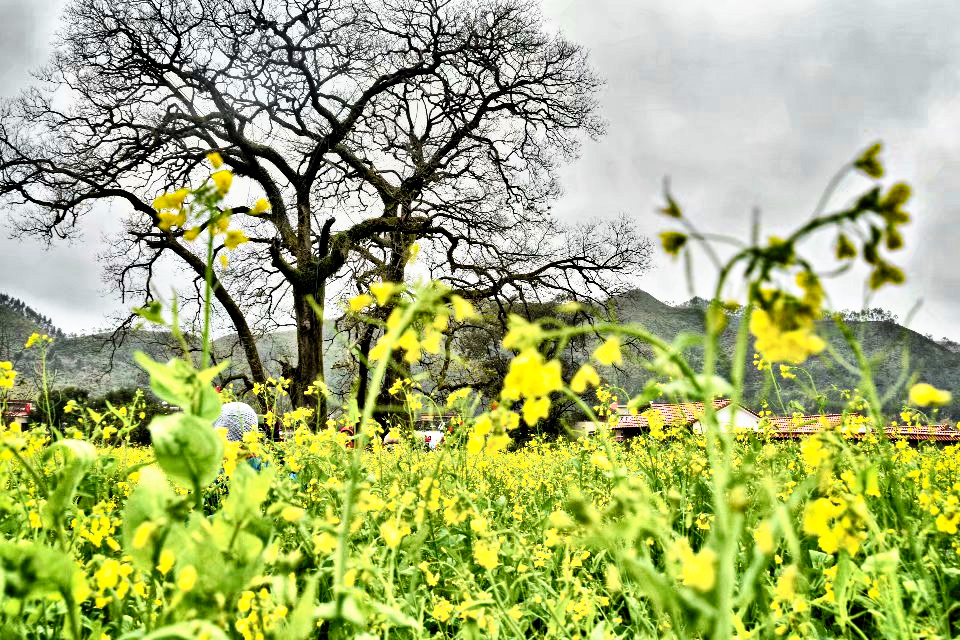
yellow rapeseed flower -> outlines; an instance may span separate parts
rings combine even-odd
[[[488,455],[492,455],[504,450],[510,443],[510,437],[502,433],[500,434],[492,434],[488,436],[485,450]]]
[[[411,533],[410,527],[405,524],[399,526],[391,520],[387,520],[379,526],[379,531],[387,546],[392,549],[397,547],[405,536]]]
[[[217,171],[211,174],[211,178],[220,194],[226,194],[229,190],[231,186],[233,178],[233,174],[228,170],[224,169],[224,170]]]
[[[407,328],[397,341],[397,346],[404,350],[404,360],[410,364],[415,364],[419,362],[422,355],[420,342],[418,338],[417,333],[413,328]]]
[[[352,312],[356,313],[362,310],[368,306],[373,302],[373,297],[368,294],[364,293],[353,297],[349,300],[349,307]]]
[[[477,313],[472,304],[460,296],[456,295],[451,295],[450,299],[454,314],[454,317],[457,322],[462,322],[463,320],[471,318],[477,315]]]
[[[152,535],[158,526],[150,521],[145,521],[138,526],[134,533],[132,541],[132,545],[135,550],[140,550],[145,548],[149,542]]]
[[[937,516],[935,523],[938,531],[949,534],[956,534],[958,531],[958,523],[960,523],[960,513],[954,515],[948,518],[943,512]]]
[[[445,599],[441,598],[435,605],[430,615],[439,622],[444,623],[450,619],[451,615],[454,610],[454,606],[450,602]]]
[[[178,209],[182,208],[185,199],[190,192],[188,188],[180,188],[173,192],[164,194],[156,198],[152,204],[154,209],[158,211],[169,209]]]
[[[177,585],[180,590],[184,592],[189,592],[194,588],[198,576],[197,571],[193,565],[188,565],[181,570],[178,577]]]
[[[213,151],[206,155],[207,160],[209,161],[214,169],[219,169],[223,165],[223,161],[222,157],[219,152]]]
[[[250,610],[253,602],[256,596],[253,591],[243,591],[238,601],[237,608],[239,612],[244,613]]]
[[[41,346],[52,344],[53,340],[46,334],[41,334],[34,331],[28,338],[23,348],[28,349],[38,345]],[[6,367],[4,368],[8,369],[11,367]]]
[[[469,387],[464,387],[450,393],[447,398],[446,405],[449,408],[454,406],[459,400],[467,398],[472,393],[472,389]]]
[[[589,385],[595,387],[599,385],[600,381],[599,375],[594,367],[590,363],[585,363],[580,367],[571,380],[570,385],[570,389],[575,393],[583,393]]]
[[[764,554],[768,554],[772,553],[775,547],[775,539],[773,533],[773,528],[769,521],[763,521],[758,525],[753,534],[757,550]]]
[[[475,543],[473,552],[474,558],[478,565],[486,569],[491,570],[495,568],[499,565],[499,558],[500,542],[495,539],[481,539]]]
[[[540,342],[543,331],[538,324],[529,322],[523,318],[515,314],[511,314],[508,318],[508,330],[502,341],[503,348],[520,350],[535,345]]]
[[[0,389],[9,389],[13,387],[15,378],[18,373],[12,369],[12,363],[8,361],[2,361],[0,364]]]
[[[618,364],[622,363],[621,344],[617,337],[611,336],[593,352],[593,358],[602,365],[609,366],[613,364]]]
[[[217,234],[222,234],[227,232],[230,224],[231,216],[230,214],[222,214],[214,219],[211,224],[212,233]]]
[[[823,446],[821,438],[817,433],[801,441],[800,450],[801,456],[805,464],[811,468],[817,468],[830,458],[830,450]]]
[[[606,454],[601,451],[595,451],[590,458],[590,463],[599,469],[605,471],[611,471],[613,467]]]
[[[714,588],[716,580],[716,571],[717,553],[711,549],[705,548],[694,554],[688,545],[680,544],[678,549],[678,553],[681,564],[680,577],[682,584],[702,592],[707,592]]]
[[[176,562],[175,554],[169,549],[164,549],[161,553],[159,559],[159,563],[156,568],[160,573],[164,575],[170,571]]]
[[[299,521],[306,515],[306,511],[302,508],[291,505],[287,505],[281,512],[281,518],[286,521],[293,523]]]
[[[517,400],[521,398],[538,398],[547,396],[552,392],[562,390],[561,365],[558,360],[545,361],[544,357],[534,348],[528,347],[511,360],[507,374],[504,379],[502,397],[506,399]]]
[[[529,399],[523,404],[522,413],[524,422],[529,426],[533,426],[542,419],[546,419],[549,415],[550,401],[547,396],[540,396],[542,397]]]
[[[336,549],[338,545],[338,541],[335,536],[328,532],[323,532],[313,538],[315,553],[320,554],[328,555]]]
[[[157,214],[158,220],[157,227],[164,231],[168,231],[173,227],[183,227],[186,222],[186,213],[182,211],[177,213],[173,213],[162,211]]]
[[[258,199],[248,212],[251,215],[259,215],[266,212],[270,210],[271,208],[269,201],[263,198]]]
[[[927,383],[917,383],[912,386],[909,391],[909,402],[917,406],[942,406],[950,403],[953,395],[948,391],[938,389]]]
[[[418,567],[424,575],[424,578],[428,586],[433,587],[437,585],[439,581],[439,576],[431,572],[429,568],[429,563],[426,561],[422,561],[418,566]]]
[[[120,565],[118,561],[114,559],[107,559],[95,574],[95,579],[97,587],[100,591],[111,588],[115,588],[119,582],[120,570]]]
[[[239,245],[249,241],[242,230],[228,230],[224,242],[224,246],[230,250],[236,249]]]
[[[607,591],[611,593],[616,593],[621,591],[623,587],[619,570],[615,564],[608,564],[606,568],[605,583]]]
[[[471,432],[468,437],[467,444],[466,446],[468,454],[473,455],[477,455],[483,450],[485,443],[484,436],[478,435],[474,432]]]
[[[429,327],[424,330],[423,339],[419,342],[422,348],[429,353],[435,354],[440,354],[443,348],[442,341],[442,333]]]
[[[776,599],[782,602],[792,602],[796,594],[796,581],[799,573],[796,565],[788,565],[783,571],[777,582],[775,593]]]
[[[375,282],[370,287],[370,292],[374,295],[379,306],[384,306],[397,291],[399,288],[396,284],[389,282]]]
[[[755,348],[766,362],[785,362],[796,365],[802,364],[810,355],[822,352],[826,345],[823,340],[813,333],[812,324],[785,331],[775,324],[768,313],[762,309],[756,309],[752,312],[749,324],[750,332],[755,336]]]

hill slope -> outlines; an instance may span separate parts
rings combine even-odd
[[[51,320],[40,314],[19,299],[0,293],[0,360],[7,360],[12,361],[21,352],[26,341],[33,332],[45,333],[54,336],[63,336],[62,332],[55,326]]]
[[[853,321],[847,323],[871,363],[874,379],[882,396],[886,396],[885,410],[896,411],[904,401],[910,380],[918,379],[953,392],[953,403],[942,410],[942,416],[960,417],[960,354],[944,345],[891,321]],[[775,373],[781,387],[780,398],[770,384],[768,374],[753,367],[751,351],[746,366],[745,401],[751,407],[759,406],[762,400],[767,400],[775,412],[782,412],[781,403],[789,410],[790,401],[797,401],[807,410],[838,409],[843,405],[837,390],[858,388],[860,384],[859,372],[849,370],[827,353],[810,358],[803,366],[810,378],[798,370],[798,379],[782,380],[777,366]],[[640,323],[663,339],[672,340],[680,333],[702,334],[704,325],[704,309],[694,301],[677,307],[666,305],[643,291],[635,291],[616,299],[615,305],[620,321]],[[836,350],[841,359],[849,364],[856,364],[854,353],[833,321],[822,321],[818,331]],[[638,390],[650,375],[638,366],[627,365],[614,382],[632,394]],[[730,354],[734,353],[735,327],[731,325],[722,336],[718,368],[723,375],[729,374],[731,367]],[[698,349],[691,349],[686,353],[694,365],[700,365],[703,359]],[[811,378],[817,391],[827,397],[818,402],[801,384],[810,387]],[[730,324],[735,325],[738,318],[733,317]]]
[[[54,386],[81,386],[96,395],[116,388],[147,385],[147,377],[133,361],[133,352],[141,350],[162,361],[176,355],[168,332],[135,331],[114,352],[107,333],[73,337],[63,336],[50,321],[17,300],[0,294],[0,359],[12,360],[20,374],[14,395],[29,398],[36,390],[37,351],[22,348],[27,337],[36,330],[58,336],[48,352],[48,373]],[[909,375],[952,392],[955,401],[943,411],[943,415],[960,418],[960,353],[891,321],[856,321],[848,323],[870,360],[880,392],[889,396],[885,409],[896,412],[906,395],[904,367]],[[777,413],[794,401],[801,403],[806,410],[835,409],[842,405],[837,389],[852,389],[860,385],[859,373],[850,371],[827,354],[811,358],[804,366],[810,377],[800,371],[796,380],[777,379],[782,388],[779,394],[770,386],[768,374],[752,367],[752,352],[748,354],[745,399],[747,406],[756,407],[765,399]],[[669,342],[682,333],[699,334],[704,330],[704,305],[696,300],[677,306],[667,305],[639,289],[611,300],[619,321],[638,323]],[[266,335],[257,344],[265,365],[278,376],[281,361],[296,362],[296,339],[293,330]],[[638,392],[650,374],[638,364],[629,362],[609,380],[631,394]],[[215,353],[232,360],[228,373],[242,373],[248,369],[233,335],[215,340]],[[835,325],[824,321],[820,331],[844,361],[852,364],[856,359]],[[723,335],[718,369],[725,375],[730,372],[735,335],[732,325]],[[332,367],[344,355],[345,345],[337,338],[329,348],[325,362],[328,377],[345,375]],[[686,351],[695,368],[701,364],[702,356],[698,347]],[[817,391],[825,396],[819,403],[800,383],[810,386],[811,379]]]

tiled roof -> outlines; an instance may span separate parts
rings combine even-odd
[[[766,418],[774,428],[767,434],[773,439],[793,439],[808,436],[826,429],[841,427],[843,420],[842,414],[825,414],[823,415],[783,416]],[[915,441],[926,440],[950,442],[960,442],[960,431],[948,424],[909,427],[903,426],[888,426],[884,428],[885,435],[892,439],[903,439]],[[862,426],[843,434],[847,437],[858,439],[866,436],[866,428]]]
[[[636,415],[626,414],[620,415],[618,424],[612,429],[616,430],[631,429],[647,429],[649,425],[646,414],[652,410],[657,411],[663,419],[665,425],[680,426],[688,426],[698,422],[706,410],[703,402],[673,403],[651,403],[648,409]],[[732,402],[728,399],[714,399],[713,406],[715,411],[722,409]]]
[[[678,403],[651,403],[648,409],[635,415],[625,413],[625,408],[620,408],[619,422],[613,428],[621,440],[626,435],[649,429],[647,416],[651,410],[656,410],[662,417],[666,425],[689,426],[698,422],[704,413],[704,404],[700,402]],[[837,429],[843,426],[844,414],[824,414],[804,415],[797,414],[790,416],[769,416],[764,419],[771,425],[767,434],[770,438],[782,440],[802,438],[824,430]],[[904,439],[912,441],[925,441],[960,442],[960,431],[949,424],[910,427],[900,426],[889,426],[884,429],[886,436],[893,439]],[[851,438],[863,438],[866,432],[862,417],[857,414],[847,414],[847,418],[859,418],[861,423],[853,425],[844,435]],[[730,405],[730,399],[714,399],[714,410],[719,410]]]
[[[2,413],[6,416],[15,417],[28,417],[32,409],[31,403],[24,401],[8,400],[6,403],[6,410]]]
[[[927,440],[957,442],[960,441],[960,431],[947,424],[935,425],[912,427],[887,427],[885,430],[887,436],[894,439],[921,440]]]
[[[843,414],[828,414],[806,415],[795,414],[791,416],[768,416],[766,419],[774,429],[784,429],[804,427],[815,427],[836,428],[842,425],[843,418]]]

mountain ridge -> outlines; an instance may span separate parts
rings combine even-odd
[[[20,373],[13,397],[29,397],[37,393],[38,351],[22,349],[27,337],[35,331],[57,336],[47,352],[52,387],[78,386],[98,395],[123,387],[148,386],[148,377],[133,361],[133,351],[141,350],[163,361],[178,354],[169,332],[140,329],[130,333],[121,344],[111,344],[109,331],[68,337],[56,328],[56,324],[17,299],[0,294],[0,359],[11,360]],[[905,399],[908,379],[896,389],[893,384],[902,378],[901,366],[905,349],[914,378],[951,391],[955,401],[944,410],[944,415],[960,416],[960,352],[895,322],[892,316],[879,314],[877,320],[853,320],[847,323],[873,362],[874,374],[881,392],[890,396],[888,412]],[[667,304],[639,288],[609,300],[611,308],[621,322],[638,323],[664,340],[672,341],[681,333],[703,333],[706,302],[695,298],[680,305]],[[778,370],[774,371],[782,388],[779,395],[771,387],[768,374],[747,365],[744,399],[758,406],[765,399],[776,413],[789,409],[792,400],[810,408],[810,394],[799,393],[796,380],[783,380]],[[804,383],[812,382],[818,392],[827,395],[858,386],[859,376],[826,355],[814,356],[802,367]],[[296,338],[293,330],[270,333],[258,340],[258,349],[268,369],[278,376],[280,361],[295,362]],[[629,363],[608,375],[611,383],[635,394],[649,375],[641,366]],[[247,368],[234,333],[214,339],[214,351],[219,358],[230,357],[232,361],[227,373],[241,373]],[[855,361],[853,351],[845,344],[840,331],[831,321],[821,321],[820,332],[847,363]],[[733,351],[735,316],[722,336],[718,370],[722,375],[730,372],[730,355]],[[325,362],[328,376],[341,375],[332,367],[347,347],[339,337],[328,350]],[[686,353],[696,368],[700,357],[695,349]],[[832,398],[823,408],[836,408],[838,400]]]

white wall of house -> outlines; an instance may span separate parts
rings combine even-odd
[[[751,412],[738,405],[729,405],[716,412],[717,419],[722,431],[725,431],[732,426],[736,430],[748,430],[757,431],[759,428],[759,418]],[[703,433],[703,425],[698,421],[692,425],[694,433],[700,434]]]
[[[577,439],[585,435],[588,436],[592,436],[597,430],[597,423],[592,421],[579,421],[571,425],[570,431],[565,434],[568,438]]]

